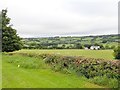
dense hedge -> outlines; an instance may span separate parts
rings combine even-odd
[[[53,69],[58,70],[65,70],[70,72],[71,71],[75,71],[78,75],[82,75],[88,78],[92,78],[96,76],[105,76],[105,75],[109,78],[118,78],[116,79],[120,78],[119,71],[119,61],[115,60],[117,61],[113,61],[101,59],[88,58],[82,57],[78,56],[80,57],[68,56],[64,56],[49,54],[41,54],[41,56],[45,61],[45,62],[50,64],[53,68]]]

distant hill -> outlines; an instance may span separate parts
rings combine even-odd
[[[45,49],[43,48],[48,49],[48,48],[50,49],[54,49],[52,48],[57,49],[66,48],[70,49],[70,48],[74,49],[75,48],[79,48],[77,49],[92,45],[100,45],[104,48],[109,49],[113,48],[118,45],[118,43],[120,39],[120,34],[118,35],[119,34],[114,34],[112,35],[100,35],[96,36],[98,35],[94,36],[79,36],[81,37],[75,36],[59,37],[60,36],[52,37],[36,38],[23,38],[24,46],[26,48],[34,48]]]

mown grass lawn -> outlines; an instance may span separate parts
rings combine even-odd
[[[82,77],[78,77],[72,74],[65,74],[58,72],[52,71],[49,67],[49,66],[45,68],[44,69],[44,65],[42,66],[40,67],[42,68],[36,69],[28,69],[19,67],[19,69],[16,64],[12,63],[8,63],[7,61],[12,60],[26,60],[30,59],[33,60],[37,59],[37,58],[21,56],[19,55],[14,55],[8,56],[10,55],[5,55],[3,54],[2,58],[3,62],[2,69],[3,70],[2,75],[2,87],[5,88],[102,88],[104,87],[88,82],[89,81]],[[41,63],[43,64],[42,61]],[[40,60],[39,58],[38,60]]]
[[[108,60],[106,59],[110,60],[114,60],[113,51],[114,50],[88,50],[74,49],[63,49],[59,50],[61,49],[50,50],[46,49],[47,50],[38,50],[36,49],[32,50],[28,50],[24,49],[24,50],[17,51],[17,53],[32,53],[36,54],[45,53],[50,53],[59,54],[73,56],[82,56],[94,58],[100,58],[104,59]]]

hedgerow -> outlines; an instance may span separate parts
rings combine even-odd
[[[60,70],[64,69],[65,68],[71,70],[71,69],[75,70],[75,72],[79,75],[83,75],[87,78],[92,78],[98,76],[102,76],[106,75],[109,78],[117,78],[117,80],[120,76],[119,75],[119,61],[115,60],[117,61],[110,61],[102,59],[87,58],[83,57],[79,57],[67,56],[63,56],[51,54],[42,54],[41,56],[43,57],[44,61],[52,66],[52,67],[57,68]]]

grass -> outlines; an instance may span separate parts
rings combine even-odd
[[[24,50],[26,49],[18,51],[16,52],[19,53],[32,53],[36,54],[47,53],[59,54],[71,56],[82,56],[94,58],[100,58],[108,60],[114,60],[113,51],[114,50],[88,50],[74,49],[63,49],[59,50],[61,49],[50,50],[46,49],[47,50],[36,50],[38,49],[30,50]]]
[[[93,81],[95,84],[104,85],[105,87],[106,83],[109,87],[110,88],[118,88],[119,83],[118,80],[119,79],[113,79],[105,77],[107,76],[103,76],[101,77],[97,77],[90,79],[92,83]]]
[[[10,59],[6,59],[5,60],[6,62],[14,64],[16,66],[18,66],[24,68],[33,69],[37,69],[41,68],[42,69],[47,68],[47,66],[43,61],[43,59],[42,61],[40,57],[40,59],[36,58],[35,59],[31,59],[31,57],[27,57],[26,55],[26,57],[22,57],[19,55],[14,55],[12,59],[12,55],[11,58],[8,57],[11,57],[9,55],[5,55],[7,56],[3,58],[8,58]],[[18,59],[18,57],[19,57],[19,58]]]
[[[3,79],[2,86],[4,88],[103,88],[103,87],[89,82],[88,80],[82,77],[78,77],[72,74],[63,74],[59,72],[52,71],[49,67],[50,66],[45,65],[44,62],[43,63],[41,59],[39,59],[31,57],[32,58],[18,55],[4,55],[4,53],[2,57],[3,59],[2,71],[3,69],[2,76],[3,76],[2,79]],[[20,66],[18,69],[17,64],[21,64],[26,62],[26,60],[33,61],[39,60],[38,62],[42,64],[38,67],[40,67],[39,69],[35,69],[23,67]],[[8,61],[13,61],[11,60],[19,61],[16,63],[11,63]],[[30,62],[29,64],[31,64]],[[19,62],[20,61],[22,62]]]

